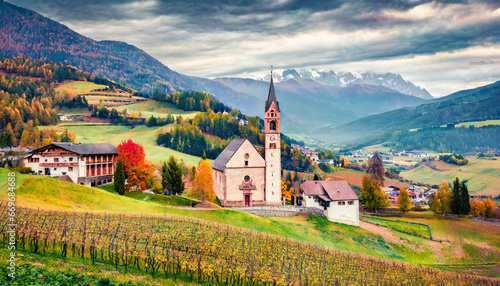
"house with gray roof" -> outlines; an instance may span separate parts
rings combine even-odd
[[[303,195],[303,206],[308,207],[316,208],[324,210],[324,214],[330,221],[360,226],[359,225],[359,198],[346,181],[342,180],[343,181],[305,181],[300,185],[304,192]]]
[[[71,143],[55,142],[31,151],[23,160],[26,167],[31,167],[33,174],[57,177],[64,181],[89,186],[98,186],[113,181],[115,167],[118,151],[114,145],[107,143]]]

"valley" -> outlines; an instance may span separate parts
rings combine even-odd
[[[272,9],[260,7],[250,14],[246,3],[217,3],[189,6],[168,2],[121,3],[119,12],[111,2],[107,11],[56,21],[34,11],[0,0],[0,217],[4,223],[0,253],[0,285],[44,284],[84,285],[500,285],[500,80],[492,73],[468,83],[467,88],[438,98],[431,93],[439,80],[452,87],[450,78],[434,78],[430,87],[415,74],[425,63],[414,64],[423,55],[372,55],[352,62],[355,70],[343,71],[350,59],[397,42],[405,50],[405,40],[397,38],[377,45],[377,39],[393,22],[414,22],[394,7],[359,15],[377,21],[377,33],[366,33],[357,40],[374,42],[367,51],[345,45],[345,55],[318,56],[310,48],[321,49],[329,37],[295,45],[297,55],[285,55],[289,44],[282,29],[292,23],[266,20],[268,16],[286,14],[291,5],[301,12],[304,3],[273,3]],[[117,32],[107,39],[124,39],[124,33],[135,38],[129,43],[106,39],[107,28],[89,35],[100,16],[118,21],[123,15],[119,26],[104,26]],[[277,36],[277,46],[256,47],[251,32],[239,38],[242,29],[257,29],[259,34]],[[282,64],[283,56],[297,60],[262,76],[254,65]],[[322,2],[305,13],[312,22],[323,17]],[[398,73],[376,61],[386,57],[399,63]],[[342,17],[330,17],[350,23],[352,31],[371,30],[373,23],[361,27]],[[461,51],[438,51],[443,59],[465,57]],[[496,61],[474,61],[467,64],[481,71]],[[203,47],[195,64],[178,62]],[[228,50],[205,59],[200,57],[221,45]],[[196,45],[180,45],[177,38],[198,39]],[[60,7],[86,11],[75,2]],[[263,55],[239,61],[240,54],[256,55],[257,50]],[[457,78],[464,82],[467,74],[457,66]],[[250,22],[233,26],[235,15]],[[134,29],[122,30],[128,20],[135,21]],[[187,16],[174,14],[179,8],[194,13]],[[353,35],[345,31],[338,39],[344,42]],[[451,46],[437,41],[425,48]],[[234,53],[234,40],[246,51]],[[362,72],[368,60],[378,66]],[[177,71],[201,71],[195,77]],[[332,12],[354,5],[346,2]],[[212,66],[214,58],[226,67]],[[295,30],[292,34],[302,40],[301,31]],[[157,21],[153,28],[144,24],[151,20]],[[231,23],[231,33],[220,28]],[[218,19],[202,22],[215,13]],[[484,32],[491,46],[496,42]],[[207,28],[211,34],[197,34]],[[333,22],[335,29],[346,28]],[[11,277],[13,264],[17,277]]]

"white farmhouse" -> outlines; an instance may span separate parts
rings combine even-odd
[[[118,152],[114,145],[106,143],[65,143],[55,142],[46,146],[34,150],[24,158],[24,163],[26,167],[30,167],[35,174],[57,177],[66,181],[87,186],[96,186],[110,182],[112,182],[115,168],[115,162],[117,158]]]
[[[346,181],[306,181],[299,186],[304,190],[303,197],[303,206],[308,207],[316,208],[324,210],[324,214],[330,221],[342,223],[359,226],[359,198],[348,184]]]

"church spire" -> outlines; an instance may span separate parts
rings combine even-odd
[[[266,102],[265,112],[266,111],[267,111],[273,102],[274,102],[279,112],[279,104],[276,98],[276,96],[273,83],[272,70],[271,71],[271,78],[269,91],[268,98]]]

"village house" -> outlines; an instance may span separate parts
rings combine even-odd
[[[247,139],[233,139],[220,154],[212,164],[215,194],[223,206],[248,206],[279,205],[282,203],[281,198],[281,170],[280,127],[280,113],[279,104],[276,98],[272,76],[265,108],[264,131],[265,137],[264,158],[260,153]]]
[[[115,162],[117,158],[118,152],[114,145],[106,143],[65,143],[55,142],[53,143],[31,151],[29,155],[25,156],[23,161],[26,167],[31,167],[34,174],[58,177],[62,180],[86,186],[98,186],[113,181],[113,177],[115,169]]]
[[[323,210],[326,217],[330,221],[342,223],[359,226],[359,199],[358,197],[346,181],[306,181],[299,186],[304,190],[302,205],[309,208],[317,208]]]
[[[308,151],[304,152],[304,155],[308,157],[313,161],[315,162],[319,162],[319,157],[318,152],[311,151]]]

